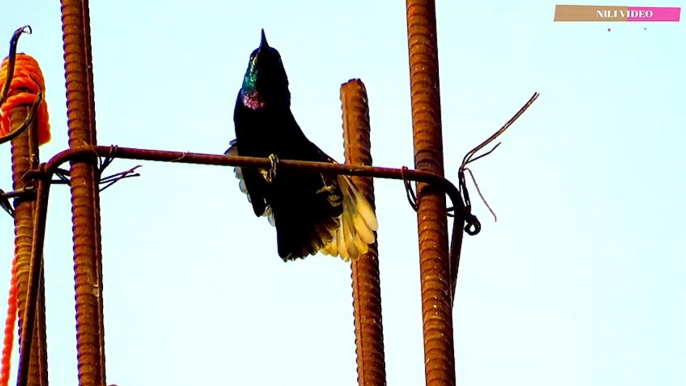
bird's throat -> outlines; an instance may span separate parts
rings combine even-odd
[[[258,110],[263,109],[265,105],[264,101],[256,91],[248,92],[247,93],[243,92],[241,94],[241,99],[244,106],[250,109],[254,110]]]

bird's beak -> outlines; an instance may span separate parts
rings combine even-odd
[[[264,50],[266,51],[269,47],[264,30],[265,29],[262,29],[261,34],[261,41],[259,49],[260,51]]]

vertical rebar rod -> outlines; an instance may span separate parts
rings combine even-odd
[[[365,255],[351,264],[357,359],[358,382],[359,386],[386,386],[386,379],[381,304],[380,282],[378,252],[378,241],[376,241]],[[366,89],[362,81],[354,78],[341,86],[340,96],[342,104],[346,163],[372,166],[369,113]],[[351,177],[359,190],[375,209],[373,179],[369,177]]]
[[[101,386],[106,384],[103,312],[103,294],[98,171],[90,158],[71,162],[71,183],[75,276],[78,368],[80,386]],[[96,144],[96,137],[92,61],[90,39],[89,9],[87,0],[62,0],[62,15],[68,122],[69,128],[69,144],[72,149]]]
[[[35,198],[19,197],[14,200],[15,214],[15,256],[17,260],[18,312],[19,339],[21,340],[28,291],[29,271],[33,238],[35,203]],[[40,273],[37,301],[37,309],[31,342],[30,359],[28,364],[27,381],[28,386],[48,386],[46,329],[45,316],[45,294],[43,269]],[[26,184],[23,178],[27,171],[37,169],[39,164],[38,141],[38,130],[37,119],[21,134],[13,140],[11,149],[12,157],[13,187],[15,191],[26,188]],[[10,115],[10,131],[15,130],[23,124],[30,112],[31,104],[14,108]],[[18,89],[14,93],[30,92],[28,90]],[[20,344],[20,350],[24,349]]]
[[[455,386],[455,364],[453,340],[453,323],[451,310],[446,205],[445,194],[421,182],[417,187],[418,193],[418,222],[425,363],[426,384],[430,386]],[[415,165],[417,170],[432,172],[444,177],[437,40],[435,0],[406,0],[412,110],[414,139]]]

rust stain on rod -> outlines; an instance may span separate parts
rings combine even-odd
[[[377,239],[366,254],[351,264],[357,360],[358,382],[359,386],[386,386],[386,379],[381,304],[380,280]],[[346,164],[372,165],[369,113],[366,89],[362,81],[355,79],[348,82],[341,87],[340,97],[342,102],[345,146]],[[352,177],[355,185],[375,209],[373,179],[369,177]]]
[[[450,281],[450,266],[448,254],[448,240],[445,195],[427,185],[419,183],[418,188],[418,221],[425,363],[426,385],[431,386],[453,386],[456,382],[453,340],[453,326]],[[444,176],[440,99],[435,0],[407,0],[406,4],[414,142],[415,160],[416,169],[430,172]]]
[[[27,309],[26,304],[29,286],[29,274],[34,223],[35,198],[19,197],[14,201],[15,211],[15,257],[17,261],[17,276],[18,292],[17,297],[19,321],[19,336],[21,341],[24,318]],[[41,268],[37,296],[37,310],[30,343],[25,355],[28,355],[28,365],[24,372],[25,384],[32,386],[48,386],[45,310],[44,276]],[[12,152],[13,187],[15,191],[28,187],[22,177],[30,170],[37,168],[39,163],[37,122],[35,121],[25,131],[12,141],[11,154]],[[10,116],[11,132],[21,126],[30,112],[31,105],[14,108]],[[20,343],[20,351],[26,350],[24,346]],[[21,89],[14,93],[29,92]]]
[[[105,365],[105,349],[103,315],[103,290],[99,192],[96,166],[88,160],[73,160],[70,171],[71,179],[72,207],[77,335],[78,366],[79,386],[101,386],[106,384]],[[90,39],[89,8],[87,0],[62,0],[62,14],[67,106],[69,133],[69,144],[71,149],[96,145],[96,137],[92,61]]]

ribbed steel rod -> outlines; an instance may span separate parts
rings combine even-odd
[[[99,193],[99,178],[96,166],[87,160],[74,160],[70,168],[71,184],[74,255],[78,373],[80,386],[102,386],[106,384],[105,365],[105,348],[103,314],[103,295],[100,210]],[[92,61],[90,38],[89,7],[87,0],[62,0],[62,15],[68,123],[69,129],[69,145],[71,149],[96,145],[96,135]]]
[[[420,183],[418,187],[418,223],[424,342],[424,349],[426,384],[430,386],[454,386],[456,381],[453,339],[453,327],[450,280],[450,272],[445,195],[431,186]],[[435,4],[435,0],[406,0],[412,110],[414,138],[415,169],[444,176],[444,169],[441,118],[439,76]]]
[[[386,386],[383,330],[382,321],[380,280],[377,239],[366,254],[351,264],[357,360],[358,382],[359,386]],[[366,89],[362,81],[355,79],[342,85],[340,95],[343,111],[343,120],[346,163],[372,166],[369,112]],[[373,178],[369,177],[353,177],[353,181],[359,190],[375,209]]]
[[[27,309],[26,302],[29,286],[29,271],[31,259],[31,248],[33,239],[35,206],[35,197],[26,196],[16,198],[14,202],[15,244],[15,254],[18,292],[17,296],[19,335],[20,342],[23,334],[22,327]],[[33,349],[27,352],[29,357],[28,365],[24,372],[27,386],[48,386],[47,348],[46,335],[44,274],[41,268],[37,297],[38,302],[30,345]],[[38,139],[38,126],[36,119],[28,128],[11,142],[13,185],[15,191],[28,187],[23,177],[28,171],[37,168],[39,164]],[[10,130],[14,131],[23,124],[30,112],[31,104],[13,109],[10,115]],[[19,89],[13,93],[31,92]],[[20,344],[20,352],[26,349]]]

